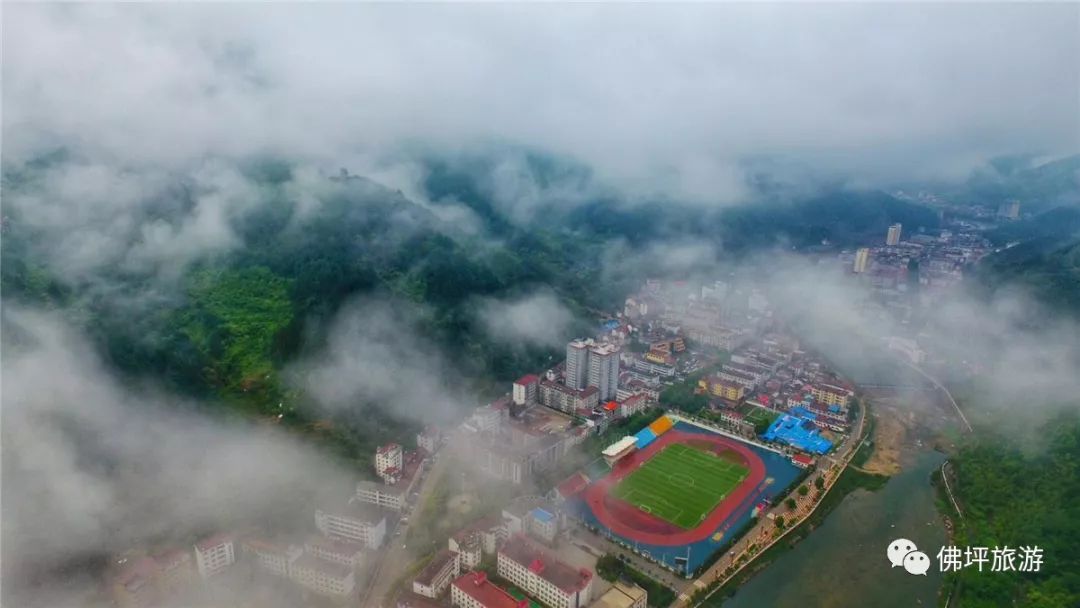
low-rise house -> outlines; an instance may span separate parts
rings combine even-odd
[[[412,583],[412,589],[414,593],[433,599],[439,597],[456,577],[460,576],[461,568],[460,557],[458,553],[443,549],[437,553],[427,565],[415,578]]]

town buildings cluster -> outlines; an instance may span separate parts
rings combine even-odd
[[[417,437],[418,450],[407,450],[394,442],[377,448],[374,459],[376,476],[383,481],[359,481],[352,492],[336,501],[313,510],[313,529],[297,528],[294,534],[269,539],[257,533],[220,532],[199,540],[189,548],[174,547],[150,556],[137,550],[118,557],[109,576],[109,592],[118,608],[141,608],[197,605],[200,598],[238,588],[275,588],[284,593],[293,593],[298,603],[306,597],[320,597],[336,602],[346,602],[357,599],[361,576],[409,508],[410,499],[432,453],[439,448],[442,439],[438,429],[427,427]]]

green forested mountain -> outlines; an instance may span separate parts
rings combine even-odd
[[[50,241],[61,237],[22,221],[23,208],[5,204],[2,285],[6,301],[27,300],[65,309],[94,336],[107,358],[121,371],[162,378],[185,392],[226,398],[258,413],[283,398],[275,371],[301,351],[304,341],[318,340],[319,328],[352,296],[375,292],[424,306],[420,331],[459,354],[455,363],[465,375],[503,380],[534,367],[552,353],[500,345],[478,330],[474,307],[476,297],[512,298],[538,286],[550,287],[571,309],[611,309],[638,280],[666,261],[647,255],[629,265],[609,265],[613,243],[633,252],[671,240],[708,243],[733,254],[779,245],[797,248],[878,240],[888,224],[898,221],[912,228],[937,226],[932,211],[879,193],[830,190],[799,199],[780,199],[771,187],[765,201],[713,211],[677,201],[628,201],[595,184],[587,167],[539,153],[516,153],[510,170],[500,152],[453,160],[426,157],[423,187],[433,209],[363,177],[342,173],[319,178],[309,201],[301,204],[294,186],[296,166],[276,159],[253,159],[239,168],[258,198],[227,219],[240,243],[186,267],[170,289],[161,287],[153,271],[128,266],[125,259],[102,260],[92,273],[72,279],[49,255]],[[141,202],[124,222],[136,227],[149,223],[181,227],[195,211],[197,187],[179,176],[173,185]],[[3,186],[8,193],[36,192],[57,168],[74,161],[61,153],[21,167],[6,167]],[[466,205],[480,222],[469,231],[436,214],[446,204]],[[137,248],[145,235],[134,229],[129,234],[109,235],[126,252]]]
[[[991,563],[981,572],[974,566],[949,575],[950,584],[956,584],[955,604],[968,608],[986,608],[1002,606],[1021,606],[1033,608],[1062,608],[1080,605],[1080,480],[1080,420],[1073,411],[1052,419],[1043,426],[1038,446],[1022,448],[1015,438],[1008,435],[983,436],[966,444],[952,459],[956,474],[956,488],[965,517],[958,522],[954,545],[962,547],[1008,547],[1020,554],[1020,547],[1039,547],[1044,554],[1040,572],[990,572]]]

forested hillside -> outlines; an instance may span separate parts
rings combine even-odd
[[[1008,547],[1020,553],[1021,546],[1037,546],[1043,550],[1043,562],[1039,572],[991,572],[989,563],[981,573],[976,566],[949,575],[950,584],[956,584],[954,602],[966,608],[986,608],[1002,606],[1021,606],[1033,608],[1061,608],[1080,605],[1080,491],[1080,420],[1073,411],[1052,419],[1043,426],[1036,445],[1021,446],[1015,437],[1005,434],[984,436],[963,446],[952,460],[956,475],[956,492],[965,516],[958,523],[954,545],[962,547]]]

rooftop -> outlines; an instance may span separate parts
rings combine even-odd
[[[224,532],[220,532],[197,542],[195,546],[199,551],[206,551],[227,543],[230,543],[234,541],[234,536],[230,533]]]
[[[536,574],[565,592],[570,593],[580,591],[591,581],[593,575],[591,571],[584,569],[578,570],[560,561],[556,557],[530,541],[522,535],[518,534],[511,538],[504,544],[499,553],[506,556],[519,564],[525,565]]]
[[[537,507],[531,511],[533,517],[538,520],[545,523],[551,522],[555,517],[553,514],[541,508]]]
[[[436,577],[446,566],[450,562],[457,556],[447,549],[442,549],[437,553],[413,580],[423,585],[431,585]]]
[[[504,590],[490,582],[484,572],[470,572],[456,579],[452,584],[486,608],[520,608],[520,604],[527,604],[527,602],[519,602]]]
[[[535,383],[539,381],[539,377],[534,374],[528,374],[521,377],[515,381],[515,384],[524,385]]]
[[[313,570],[335,578],[341,579],[345,578],[353,572],[352,568],[346,565],[320,558],[310,553],[305,553],[294,561],[290,568],[294,570],[299,569]]]
[[[396,608],[446,608],[443,604],[431,599],[409,591],[404,591],[396,598]]]
[[[315,536],[307,541],[306,547],[319,547],[321,550],[343,556],[351,557],[364,551],[365,546],[361,543],[353,541],[319,536]]]
[[[385,445],[377,447],[377,454],[386,454],[392,451],[401,449],[401,445],[394,443],[390,443]]]
[[[590,608],[628,608],[641,598],[646,596],[645,590],[633,584],[628,584],[616,581],[612,587],[595,601]]]
[[[357,492],[368,491],[378,492],[389,495],[395,495],[399,496],[404,494],[405,490],[403,486],[392,486],[377,482],[366,480],[357,481]]]

